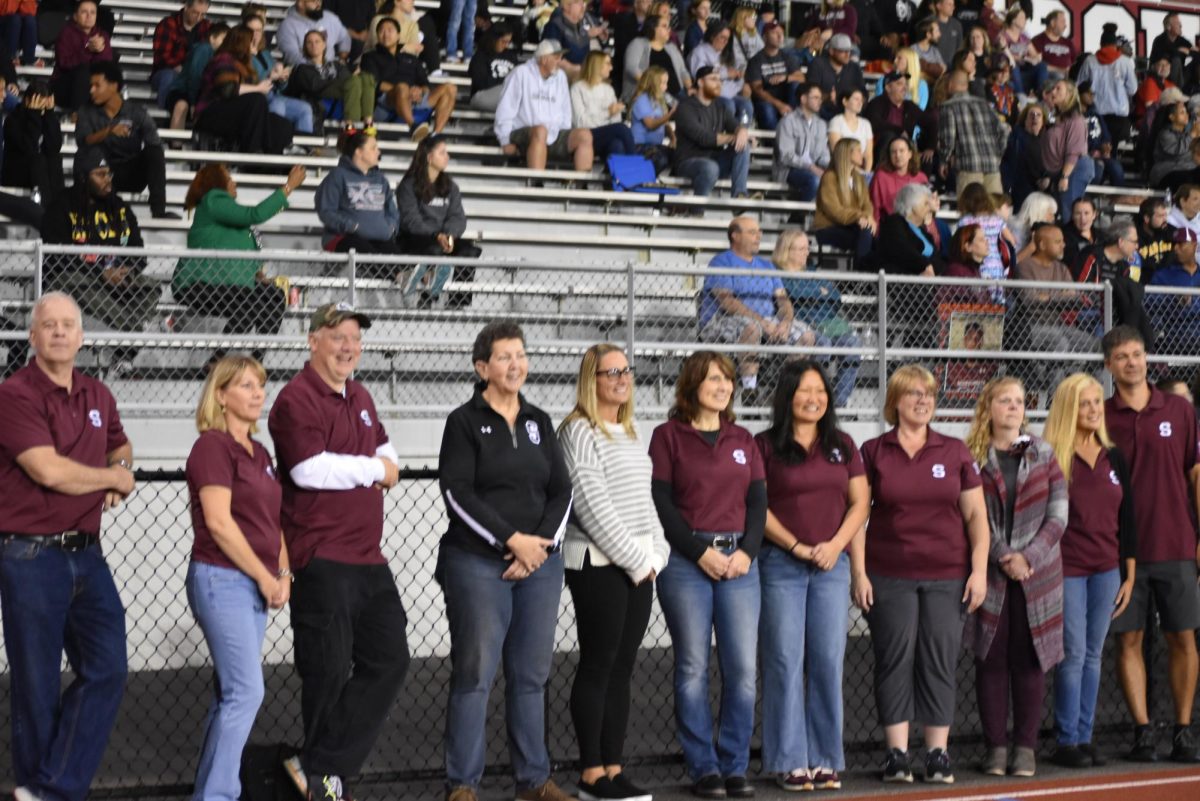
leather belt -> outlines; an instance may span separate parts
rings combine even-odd
[[[0,540],[6,543],[14,540],[29,541],[37,542],[44,547],[52,547],[71,552],[81,551],[98,542],[99,538],[97,534],[75,530],[69,530],[53,534],[43,535],[29,535],[10,533],[0,534]]]

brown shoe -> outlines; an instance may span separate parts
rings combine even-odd
[[[519,792],[516,796],[516,801],[578,801],[574,797],[570,796],[555,784],[552,779],[548,779],[540,786]]]
[[[461,785],[450,790],[447,794],[446,801],[477,801],[477,795],[475,789],[469,786]]]

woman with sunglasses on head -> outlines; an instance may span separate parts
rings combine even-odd
[[[783,790],[840,789],[840,771],[844,771],[842,678],[848,621],[847,597],[850,586],[849,544],[866,522],[871,500],[862,462],[853,440],[839,429],[828,379],[819,363],[805,359],[787,364],[775,392],[771,428],[755,437],[766,471],[768,506],[765,534],[767,541],[759,559],[762,586],[761,653],[763,680],[763,766]]]
[[[694,794],[702,798],[752,798],[755,789],[747,780],[756,691],[755,677],[760,591],[757,557],[761,545],[767,502],[763,463],[749,431],[733,423],[734,364],[725,354],[701,350],[685,359],[676,386],[676,399],[666,422],[655,429],[649,448],[653,466],[652,494],[673,556],[657,580],[659,599],[672,638],[677,731]],[[709,661],[714,628],[722,680],[718,733],[715,741],[709,691]]]
[[[667,564],[669,548],[651,496],[651,460],[634,415],[634,378],[625,354],[617,345],[602,343],[590,347],[581,361],[575,406],[558,431],[574,494],[573,514],[564,539],[565,580],[573,599],[581,655],[570,698],[570,710],[580,748],[581,777],[578,797],[583,801],[610,799],[649,799],[649,794],[632,783],[622,770],[623,748],[629,714],[631,674],[650,618],[655,578]]]
[[[978,469],[964,442],[931,429],[937,398],[935,377],[919,364],[900,367],[888,381],[883,415],[893,430],[864,444],[861,450],[873,501],[867,532],[852,542],[852,600],[867,616],[875,658],[875,697],[888,748],[882,777],[885,782],[912,782],[908,749],[910,721],[922,723],[926,751],[924,781],[949,784],[955,780],[947,746],[956,702],[956,670],[966,615],[975,611],[985,599],[989,536],[987,517]]]

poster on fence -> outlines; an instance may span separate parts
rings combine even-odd
[[[940,346],[953,350],[1001,351],[1003,344],[1004,320],[1003,307],[981,304],[939,304],[938,315],[941,322]],[[956,358],[948,360],[936,370],[941,390],[943,406],[960,407],[972,405],[986,383],[997,372],[997,362],[987,359]]]

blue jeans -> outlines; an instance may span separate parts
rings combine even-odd
[[[1125,175],[1123,166],[1119,159],[1115,157],[1109,158],[1093,159],[1094,169],[1094,176],[1093,181],[1098,184],[1106,182],[1112,186],[1121,187],[1125,186]]]
[[[602,161],[606,160],[608,156],[633,154],[635,150],[632,134],[628,126],[621,123],[615,123],[591,129],[593,140],[594,153]]]
[[[565,576],[562,553],[552,554],[534,574],[520,581],[506,581],[500,577],[510,563],[445,544],[440,548],[435,576],[443,590],[451,640],[451,673],[445,745],[447,786],[478,787],[485,767],[485,735],[488,701],[500,660],[504,661],[506,724],[517,792],[541,786],[550,776],[550,762],[545,741],[545,688],[551,669],[560,596]]]
[[[1056,668],[1054,680],[1054,709],[1059,745],[1073,745],[1091,742],[1100,676],[1101,654],[1110,623],[1114,600],[1120,585],[1119,570],[1115,569],[1085,577],[1064,577],[1063,619],[1064,659]]]
[[[750,98],[739,95],[734,97],[720,97],[716,100],[726,106],[734,117],[739,123],[749,127],[754,115],[754,105]]]
[[[765,773],[783,773],[802,768],[827,768],[844,771],[842,675],[848,625],[848,603],[850,579],[849,556],[843,552],[829,572],[791,557],[785,550],[764,544],[759,560],[762,591],[762,615],[760,625],[760,655],[762,663],[763,701],[762,762]]]
[[[163,109],[167,109],[167,100],[170,87],[175,78],[179,74],[176,70],[169,68],[163,68],[156,71],[151,75],[150,82],[155,95],[158,106]]]
[[[837,373],[834,386],[834,399],[836,407],[844,407],[848,401],[855,387],[862,355],[855,355],[818,357],[827,364],[837,363]],[[856,334],[852,332],[831,337],[819,335],[817,341],[818,346],[825,347],[859,347],[862,343]]]
[[[692,181],[694,192],[696,196],[709,196],[719,178],[730,177],[732,186],[732,197],[739,197],[747,194],[747,186],[750,156],[750,147],[746,146],[740,153],[729,147],[715,152],[715,158],[690,158],[679,164],[675,171],[679,177],[687,178]]]
[[[476,0],[453,0],[450,10],[447,26],[446,37],[446,49],[447,57],[454,57],[459,49],[459,39],[461,33],[461,48],[464,60],[469,62],[474,52],[475,19],[476,13]]]
[[[790,168],[786,177],[786,182],[793,191],[794,197],[801,201],[813,201],[816,196],[820,179],[811,169],[803,168]]]
[[[35,63],[38,32],[36,17],[32,15],[14,13],[0,18],[0,35],[11,56],[20,56],[21,63],[27,66]]]
[[[758,125],[765,130],[775,130],[778,124],[780,117],[779,111],[770,103],[759,100],[754,100],[753,105]]]
[[[192,561],[188,569],[186,587],[189,606],[203,632],[212,658],[214,671],[214,695],[207,714],[204,737],[196,777],[193,801],[216,799],[236,801],[241,795],[239,776],[242,754],[264,696],[262,648],[267,622],[266,606],[255,581],[239,570]]]
[[[1020,93],[1028,93],[1032,94],[1038,92],[1048,78],[1048,68],[1044,61],[1036,65],[1023,63],[1011,72],[1011,82],[1015,92]]]
[[[268,93],[268,107],[269,111],[290,121],[297,133],[313,133],[313,118],[312,107],[308,102],[295,98],[284,96],[275,91]]]
[[[98,543],[78,552],[69,552],[18,537],[0,544],[0,604],[11,680],[12,754],[15,783],[48,800],[83,801],[102,757],[121,702],[127,670],[124,609]],[[60,663],[64,650],[75,678],[61,695]]]
[[[1072,206],[1075,200],[1083,196],[1088,185],[1092,182],[1094,175],[1094,161],[1088,156],[1084,155],[1078,159],[1068,179],[1068,189],[1058,194],[1059,209],[1063,219],[1070,219]]]
[[[674,684],[677,732],[691,779],[696,780],[706,775],[744,776],[747,771],[754,714],[757,635],[761,593],[757,560],[745,576],[727,581],[712,581],[697,564],[674,551],[665,570],[656,578],[659,601],[671,635],[674,655]],[[709,699],[709,663],[714,626],[722,685],[718,730],[714,746],[712,716]]]

